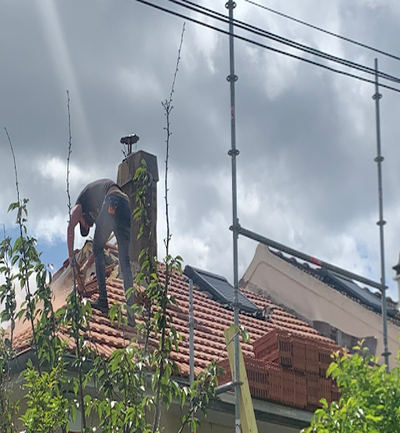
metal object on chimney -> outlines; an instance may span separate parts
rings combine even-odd
[[[127,146],[128,154],[129,156],[132,152],[132,146],[138,142],[140,137],[136,134],[130,134],[132,135],[125,136],[120,139],[120,143]],[[135,151],[137,150],[137,146],[135,146]]]

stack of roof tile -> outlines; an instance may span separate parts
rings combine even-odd
[[[340,348],[329,341],[320,340],[318,346],[315,340],[293,334],[283,329],[275,328],[254,342],[253,347],[255,358],[245,356],[244,358],[250,391],[253,397],[274,401],[286,405],[314,411],[323,397],[328,403],[339,398],[338,390],[331,378],[326,378],[326,372],[331,360],[330,356],[332,352]],[[224,384],[232,379],[228,359],[225,359],[218,364],[228,373],[219,380]]]
[[[315,340],[304,335],[300,336],[284,330],[274,329],[253,343],[255,357],[265,362],[265,368],[270,369],[272,363],[281,368],[281,374],[277,380],[282,380],[282,393],[280,401],[284,404],[314,410],[319,404],[320,399],[325,398],[330,404],[332,400],[333,384],[331,379],[326,377],[326,373],[331,361],[332,352],[339,349],[333,342],[320,340],[317,345]]]

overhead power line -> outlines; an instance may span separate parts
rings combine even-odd
[[[265,37],[299,50],[325,59],[334,62],[350,67],[375,76],[377,71],[373,68],[344,59],[329,54],[293,41],[236,19],[233,20],[235,27],[248,31],[259,36]],[[222,22],[229,24],[228,18],[224,15],[188,0],[167,0],[170,2],[205,15]],[[391,75],[378,71],[378,77],[399,83],[400,79]]]
[[[235,38],[262,48],[284,55],[327,70],[365,82],[372,84],[376,84],[374,80],[367,79],[351,73],[336,69],[332,67],[316,62],[312,60],[295,55],[269,46],[245,37],[235,34],[234,35]],[[195,23],[229,36],[229,32],[228,31],[188,16],[158,5],[152,3],[146,0],[135,0],[141,3],[147,5],[159,10]],[[380,83],[380,87],[400,93],[400,89],[399,89]],[[393,81],[400,82],[399,78],[389,76]],[[380,75],[383,78],[390,79],[384,76]],[[365,66],[360,65],[358,66],[366,68]],[[199,11],[199,12],[204,14],[204,12]]]
[[[243,0],[253,5],[266,10],[275,14],[283,17],[311,28],[337,38],[361,47],[372,51],[386,56],[400,61],[400,57],[394,55],[389,53],[367,45],[353,40],[314,25],[308,23],[288,15],[275,10],[271,8],[267,7],[252,0]]]

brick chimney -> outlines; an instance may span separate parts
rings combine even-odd
[[[157,157],[142,150],[129,154],[121,163],[118,168],[117,183],[129,197],[132,214],[131,225],[130,258],[135,270],[140,269],[139,259],[139,255],[143,248],[148,248],[152,257],[157,257],[157,183],[159,179],[158,170]],[[133,218],[133,210],[137,207],[136,200],[136,187],[133,179],[137,169],[142,166],[142,160],[146,161],[147,169],[151,174],[153,179],[152,186],[148,189],[146,199],[150,224],[146,227],[141,237],[137,239],[139,231],[140,223]]]

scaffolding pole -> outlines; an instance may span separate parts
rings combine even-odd
[[[233,222],[232,226],[233,236],[233,271],[234,293],[234,323],[236,327],[236,332],[234,342],[235,351],[234,368],[234,376],[233,380],[235,389],[235,433],[241,433],[240,410],[240,391],[239,354],[239,333],[237,332],[239,323],[238,281],[238,235],[239,221],[237,215],[237,181],[236,158],[240,152],[236,148],[236,134],[235,111],[235,83],[238,78],[235,74],[234,63],[234,26],[233,11],[237,4],[232,0],[228,0],[225,6],[229,11],[229,46],[230,68],[230,73],[227,78],[230,85],[231,121],[231,148],[228,153],[231,157],[232,177],[232,216]]]
[[[241,235],[282,252],[298,258],[317,266],[331,271],[348,278],[362,283],[380,290],[382,290],[382,284],[374,281],[351,272],[350,272],[314,257],[289,247],[253,232],[240,226],[237,232]]]
[[[194,313],[193,308],[194,310],[193,301],[193,280],[189,278],[189,324],[188,322],[189,328],[189,362],[190,372],[189,376],[190,386],[192,386],[194,379]],[[194,424],[193,401],[191,401],[190,406],[191,413],[190,432],[193,433],[194,431]]]
[[[380,114],[380,106],[379,102],[382,96],[379,92],[378,73],[378,59],[375,59],[375,93],[372,98],[375,100],[376,122],[376,130],[377,152],[377,157],[373,160],[377,162],[378,182],[378,191],[379,213],[379,220],[376,224],[379,226],[380,240],[380,254],[381,276],[381,292],[383,330],[383,339],[384,351],[382,354],[385,360],[387,371],[389,371],[389,357],[390,353],[388,350],[387,325],[386,284],[385,279],[385,268],[384,245],[384,226],[386,222],[383,217],[382,177],[382,163],[384,159],[381,154]]]

